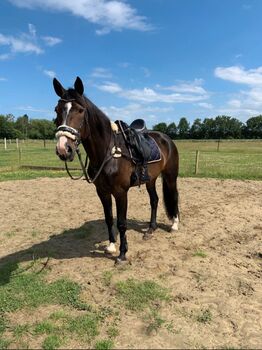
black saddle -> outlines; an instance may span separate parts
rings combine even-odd
[[[130,125],[130,128],[132,128],[136,130],[138,132],[147,132],[147,130],[145,122],[143,119],[138,119],[134,120]]]
[[[151,152],[151,144],[149,138],[148,131],[146,127],[145,121],[142,119],[136,119],[129,125],[122,121],[116,121],[117,124],[122,132],[127,144],[131,148],[132,154],[132,158],[135,163],[143,164],[148,162],[150,158]]]

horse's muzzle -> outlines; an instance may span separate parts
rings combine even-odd
[[[56,153],[58,156],[62,161],[73,161],[75,153],[75,150],[67,143],[66,142],[65,147],[62,153],[58,152],[60,151],[58,147],[56,147]]]

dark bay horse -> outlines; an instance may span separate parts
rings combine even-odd
[[[117,226],[120,236],[120,253],[116,262],[120,263],[126,260],[126,253],[128,249],[126,234],[127,224],[127,194],[130,187],[138,184],[130,182],[135,169],[135,165],[128,154],[124,138],[117,134],[107,116],[88,99],[83,95],[84,87],[81,79],[77,77],[74,84],[74,88],[65,89],[55,77],[53,81],[54,90],[60,98],[55,109],[57,116],[55,121],[57,128],[57,140],[56,153],[64,161],[72,161],[81,141],[89,159],[88,176],[93,180],[98,195],[102,203],[109,236],[109,244],[105,251],[112,254],[116,251],[115,245],[116,239],[113,228],[112,201],[112,194],[115,199],[117,212]],[[154,139],[159,147],[162,160],[148,164],[149,181],[145,183],[150,198],[151,212],[151,217],[148,230],[144,235],[145,240],[152,237],[152,233],[157,227],[156,218],[158,202],[158,197],[155,185],[157,177],[162,173],[163,195],[165,207],[168,218],[172,221],[171,230],[177,230],[179,218],[177,181],[179,160],[177,148],[168,136],[160,132],[149,131],[149,135]],[[121,150],[117,155],[116,150]]]

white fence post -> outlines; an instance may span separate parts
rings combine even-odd
[[[4,139],[4,148],[6,151],[7,147],[7,141],[5,137]]]
[[[16,144],[17,150],[19,147],[19,140],[20,139],[16,138]]]

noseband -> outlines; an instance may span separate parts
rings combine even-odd
[[[66,136],[68,138],[76,142],[76,146],[80,146],[79,145],[81,142],[81,138],[80,131],[79,131],[76,129],[65,124],[63,124],[57,127],[57,131],[55,135],[57,139],[62,136]],[[87,119],[86,115],[87,109],[85,108],[84,107],[85,111],[85,118],[84,118],[82,123],[79,128],[79,130],[81,129],[84,123],[85,119]],[[75,101],[75,99],[61,99],[58,101],[70,102]]]

